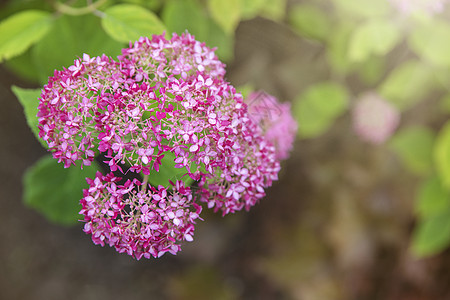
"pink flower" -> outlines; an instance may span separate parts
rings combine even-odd
[[[448,1],[449,0],[389,0],[392,6],[396,9],[402,14],[407,16],[417,12],[422,12],[426,14],[431,15],[437,14],[443,12],[444,8]]]
[[[353,127],[357,135],[364,141],[375,144],[380,144],[387,140],[393,133],[399,124],[400,118],[400,113],[395,107],[381,98],[377,94],[369,93],[364,95],[358,100],[353,109],[352,115],[353,119]]]
[[[261,91],[251,93],[245,101],[247,104],[250,117],[259,125],[267,139],[275,146],[277,159],[287,159],[289,156],[289,152],[292,150],[297,130],[297,124],[291,114],[289,103],[281,103],[274,97]]]
[[[193,197],[189,187],[185,187],[183,181],[178,181],[169,189],[161,186],[157,188],[149,186],[147,191],[138,180],[128,181],[123,185],[116,184],[121,178],[116,177],[111,173],[104,176],[97,172],[95,179],[87,179],[90,188],[84,190],[84,196],[81,200],[82,208],[80,214],[84,215],[84,232],[91,234],[93,242],[102,246],[106,244],[116,249],[120,253],[124,252],[138,259],[142,257],[148,258],[152,257],[160,257],[167,252],[175,255],[180,249],[180,242],[193,240],[195,221],[200,218],[201,207],[193,201]]]
[[[106,158],[105,162],[110,172],[134,172],[146,176],[161,169],[164,156],[174,157],[174,166],[199,183],[198,199],[223,215],[254,206],[265,194],[265,190],[275,180],[280,169],[279,159],[287,157],[297,128],[290,115],[288,105],[278,105],[281,115],[269,120],[252,118],[240,94],[224,79],[225,69],[212,50],[188,34],[175,35],[168,41],[163,35],[140,39],[122,51],[117,62],[105,56],[92,58],[87,55],[75,61],[74,65],[62,71],[56,71],[42,91],[38,112],[40,135],[47,143],[54,157],[67,168],[79,161],[88,166],[99,152]],[[178,181],[171,187],[146,187],[137,180],[118,185],[119,179],[110,174],[87,180],[91,188],[84,191],[81,214],[85,216],[85,232],[91,234],[94,243],[102,245],[106,243],[137,258],[154,256],[158,257],[167,252],[174,254],[180,250],[179,241],[193,239],[194,220],[199,218],[200,208],[193,200],[193,192]]]
[[[135,171],[149,173],[155,157],[165,151],[160,143],[165,136],[162,132],[162,122],[166,121],[168,112],[173,114],[174,104],[176,108],[183,95],[190,96],[182,104],[192,108],[200,96],[204,102],[207,98],[201,95],[215,80],[222,81],[225,73],[224,66],[217,58],[214,52],[188,34],[179,36],[175,34],[171,40],[165,40],[163,36],[153,36],[154,39],[142,38],[127,49],[124,49],[118,63],[106,56],[91,58],[85,54],[83,59],[75,60],[74,65],[62,71],[55,71],[54,75],[44,87],[41,96],[38,115],[39,119],[40,136],[48,143],[54,157],[66,167],[73,165],[79,160],[88,165],[94,158],[94,149],[105,152],[110,160],[108,164],[115,169],[119,168],[118,164],[129,163]],[[179,97],[173,100],[166,92],[175,91]],[[137,148],[143,149],[138,156],[134,155]],[[152,155],[145,154],[154,151]]]

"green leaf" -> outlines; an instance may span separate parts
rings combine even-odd
[[[333,32],[329,35],[328,40],[327,54],[327,59],[334,70],[340,74],[344,74],[350,71],[352,67],[352,63],[349,58],[348,53],[349,42],[351,34],[353,30],[356,25],[352,22],[342,21],[333,28]]]
[[[216,53],[222,61],[229,61],[233,58],[234,52],[234,36],[226,34],[212,19],[208,19],[208,25],[207,23],[208,31],[208,35],[205,40],[206,44],[210,47],[217,47]]]
[[[196,0],[174,0],[167,2],[162,13],[162,20],[170,32],[174,32],[181,34],[187,30],[189,33],[195,36],[197,40],[204,41],[208,38],[208,20],[206,15],[203,10],[203,8]]]
[[[338,84],[330,82],[330,83],[324,82],[311,87],[296,100],[294,107],[294,114],[299,125],[299,128],[298,132],[300,136],[308,138],[317,136],[325,132],[330,127],[337,117],[341,115],[345,111],[348,106],[348,102],[349,96],[347,90],[342,86]]]
[[[225,33],[229,34],[233,34],[240,20],[240,0],[229,0],[225,1],[221,0],[208,0],[208,7],[210,11],[212,17],[216,22],[224,31]]]
[[[269,0],[240,0],[241,4],[240,6],[241,10],[241,15],[242,19],[251,19],[257,16],[265,6],[267,1]]]
[[[408,39],[409,45],[413,51],[423,58],[436,65],[437,66],[450,66],[450,57],[449,53],[450,45],[450,24],[446,21],[438,19],[433,19],[432,21],[418,24],[411,32]]]
[[[416,256],[420,257],[434,255],[447,248],[450,243],[450,208],[440,213],[440,214],[421,220],[418,225],[414,230],[411,250]]]
[[[450,196],[449,191],[444,188],[441,183],[438,177],[434,176],[424,181],[420,187],[416,197],[415,209],[420,218],[426,218],[438,215],[444,211],[448,210],[450,207]]]
[[[161,6],[163,1],[166,2],[168,2],[165,0],[124,0],[120,1],[123,2],[138,5],[146,8],[152,11],[157,11],[159,10]]]
[[[390,10],[389,6],[388,1],[361,0],[333,0],[337,8],[343,13],[358,17],[367,18],[384,16],[388,14]]]
[[[396,45],[400,41],[401,35],[398,27],[394,24],[384,19],[373,19],[375,20],[370,20],[355,29],[350,38],[349,47],[349,57],[351,61],[358,62],[364,61],[372,55],[378,55],[383,56],[390,52]]]
[[[5,66],[14,73],[20,77],[31,82],[35,83],[39,83],[39,74],[33,61],[32,53],[31,48],[23,54],[18,56],[17,56],[5,61]]]
[[[194,35],[197,40],[205,42],[208,47],[217,48],[216,53],[221,60],[225,61],[230,60],[233,56],[234,39],[231,35],[227,35],[206,13],[203,8],[199,5],[197,1],[191,0],[174,0],[176,1],[171,1],[166,4],[162,14],[163,20],[170,32],[174,32],[181,34],[187,30]]]
[[[101,25],[107,33],[114,39],[120,42],[128,42],[137,40],[141,37],[150,37],[154,34],[161,34],[167,30],[164,25],[155,14],[138,5],[126,4],[118,4],[120,5],[115,5],[108,8],[104,11],[105,15],[102,19]]]
[[[403,163],[408,170],[417,175],[424,175],[429,174],[432,169],[433,161],[432,156],[435,136],[432,130],[425,127],[411,127],[398,131],[389,143],[390,148],[400,157]]]
[[[23,107],[25,116],[27,123],[35,136],[43,146],[43,147],[48,148],[47,144],[40,138],[39,139],[38,119],[37,115],[39,102],[39,98],[41,93],[41,89],[24,89],[16,86],[12,86],[12,90],[15,95],[18,99],[22,106]]]
[[[296,5],[296,6],[289,10],[289,20],[293,27],[295,29],[302,35],[308,38],[318,39],[323,41],[327,39],[330,31],[331,26],[328,15],[327,17],[324,12],[315,6],[306,4]]]
[[[441,111],[448,114],[449,112],[450,114],[450,94],[447,94],[441,98],[440,101],[439,105],[440,111]]]
[[[93,15],[75,16],[63,16],[56,20],[55,25],[47,36],[42,39],[32,50],[33,60],[39,72],[40,79],[43,84],[48,81],[48,76],[53,75],[55,69],[61,70],[64,67],[68,67],[73,64],[74,60],[86,53],[92,57],[104,54],[108,56],[116,56],[120,54],[123,44],[111,39],[101,28],[99,19]]]
[[[15,0],[13,1],[3,1],[0,11],[0,20],[5,19],[14,14],[24,11],[30,10],[49,11],[53,11],[53,6],[49,1],[45,0]]]
[[[262,8],[260,15],[266,18],[271,19],[275,21],[282,21],[285,16],[285,13],[287,4],[287,0],[265,0],[265,4]]]
[[[248,97],[251,93],[255,91],[255,90],[254,86],[250,83],[245,83],[247,84],[241,85],[236,87],[237,92],[241,94],[244,99]]]
[[[448,84],[450,81],[450,67],[442,66],[431,66],[433,67],[428,67],[433,73],[436,80],[435,82],[436,84],[433,88],[439,89],[443,88],[444,90],[449,91],[450,89]]]
[[[30,46],[40,40],[50,30],[52,23],[52,18],[49,12],[37,10],[28,10],[13,15],[0,23],[0,62],[6,59],[8,59],[21,54],[27,50]]]
[[[159,172],[151,171],[149,177],[149,181],[153,186],[157,186],[161,185],[167,187],[169,186],[169,180],[175,183],[176,180],[180,180],[184,181],[187,186],[193,183],[193,180],[187,175],[183,177],[186,172],[186,168],[175,168],[175,163],[174,161],[176,157],[173,153],[169,152],[165,152],[164,155],[165,155],[161,161],[161,164]]]
[[[362,63],[356,65],[357,71],[360,77],[364,83],[370,86],[374,86],[385,74],[385,65],[386,59],[376,56],[372,56],[366,61]]]
[[[403,110],[410,108],[429,92],[435,86],[434,76],[432,70],[419,61],[412,60],[406,62],[399,66],[390,73],[388,77],[381,86],[380,94],[398,108],[398,109]]]
[[[434,146],[433,153],[434,164],[441,181],[446,188],[450,189],[450,121],[448,121],[444,126],[439,133]]]
[[[53,222],[64,225],[69,225],[76,224],[80,217],[78,213],[81,209],[80,200],[83,196],[83,188],[87,188],[88,186],[85,180],[86,177],[93,178],[98,168],[94,162],[92,166],[85,167],[82,171],[79,167],[74,166],[66,169],[48,154],[37,162],[37,163],[27,170],[24,176],[24,201],[26,205],[33,208],[44,215],[48,219]]]

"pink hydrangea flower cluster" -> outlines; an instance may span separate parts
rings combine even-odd
[[[412,14],[417,12],[421,12],[429,15],[433,15],[438,14],[443,12],[449,0],[389,0],[392,6],[403,15],[408,16]]]
[[[89,186],[81,201],[85,224],[84,232],[92,235],[93,243],[113,246],[120,252],[125,252],[137,258],[154,256],[158,257],[167,252],[174,254],[180,250],[179,241],[192,241],[195,222],[201,210],[196,201],[206,202],[208,207],[226,214],[249,208],[265,195],[265,190],[277,177],[280,166],[276,148],[284,147],[265,137],[263,130],[251,118],[242,97],[224,78],[225,73],[224,64],[219,61],[213,51],[187,33],[180,36],[175,34],[169,41],[163,35],[140,39],[123,50],[117,61],[105,56],[92,58],[86,54],[67,69],[55,72],[43,89],[38,112],[40,137],[47,142],[54,158],[68,167],[76,164],[89,165],[98,154],[103,155],[110,170],[105,176],[98,174],[95,179],[88,179]],[[147,182],[147,176],[165,167],[162,161],[164,157],[174,157],[175,167],[197,182],[196,194],[177,177],[170,186],[151,187]],[[144,178],[142,182],[136,179],[119,186],[120,177],[113,175],[114,171],[139,173]]]
[[[92,235],[93,242],[102,246],[106,243],[115,248],[119,252],[124,252],[137,258],[159,257],[168,252],[175,254],[181,249],[177,241],[192,241],[195,221],[201,212],[201,206],[193,202],[193,196],[189,187],[185,187],[182,181],[178,181],[171,189],[161,186],[157,188],[149,186],[149,190],[142,188],[137,190],[136,188],[141,186],[141,182],[127,180],[123,186],[116,183],[121,179],[111,174],[104,176],[99,171],[94,179],[87,179],[89,186],[84,192],[84,197],[80,200],[83,207],[80,213],[85,216],[85,232]]]
[[[396,108],[376,94],[372,93],[367,93],[361,97],[355,105],[352,112],[353,122],[353,126],[356,133],[362,140],[374,144],[380,144],[386,141],[395,131],[400,121],[400,113]]]
[[[287,159],[292,148],[297,130],[297,123],[292,117],[290,105],[289,103],[281,103],[273,96],[261,91],[250,93],[248,97],[244,100],[248,105],[248,112],[252,119],[262,128],[264,136],[274,145],[275,145],[277,158],[282,160]]]

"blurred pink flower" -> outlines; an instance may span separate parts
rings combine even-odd
[[[432,15],[440,13],[444,10],[446,4],[447,4],[448,0],[389,0],[392,6],[402,14],[405,15],[409,15],[416,12],[422,12],[427,14]]]
[[[273,96],[261,91],[251,93],[245,100],[248,106],[248,111],[251,118],[261,128],[266,139],[274,145],[276,152],[277,159],[287,159],[289,156],[289,152],[292,150],[297,130],[297,124],[292,115],[289,103],[281,103]]]
[[[357,135],[364,141],[375,144],[380,144],[386,141],[393,133],[399,124],[400,114],[396,108],[376,94],[372,93],[369,93],[362,96],[355,105],[352,112],[353,122],[353,127]]]

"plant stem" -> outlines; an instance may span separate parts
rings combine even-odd
[[[149,175],[144,175],[143,180],[142,186],[143,186],[141,191],[145,193],[146,191],[146,190],[148,183]]]

